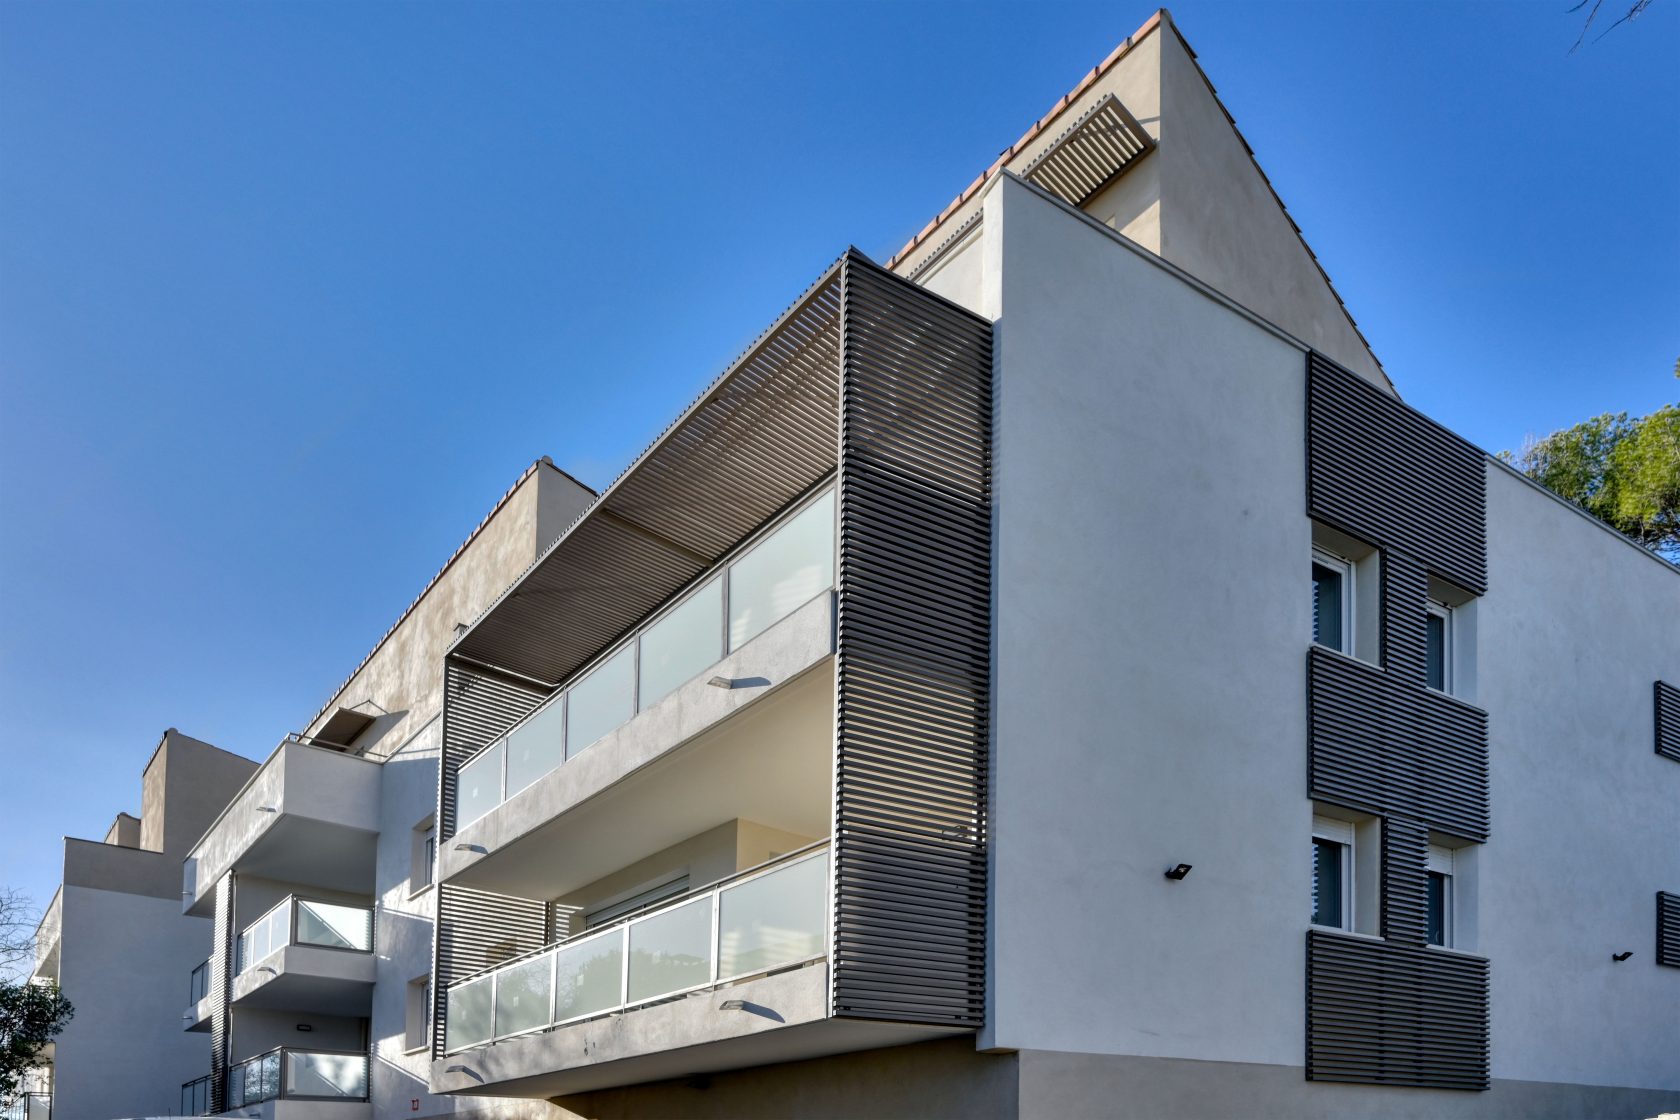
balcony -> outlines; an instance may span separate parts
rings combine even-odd
[[[368,1115],[368,1054],[360,1052],[322,1051],[281,1047],[232,1066],[228,1071],[227,1102],[228,1110],[273,1102],[315,1102],[356,1106],[329,1112],[310,1108],[309,1115],[352,1116]],[[279,1119],[285,1112],[277,1108],[272,1115]]]
[[[323,889],[368,894],[373,891],[375,848],[379,823],[379,764],[291,739],[280,745],[195,845],[184,864],[183,897],[187,914],[210,916],[217,883],[229,870]]]
[[[29,1092],[20,1094],[0,1107],[0,1120],[51,1120],[52,1100],[50,1094]]]
[[[194,968],[189,977],[189,999],[186,1011],[183,1015],[185,1030],[189,1032],[209,1032],[212,1025],[213,1005],[210,996],[210,974],[211,962],[207,960]]]
[[[828,954],[829,849],[825,841],[648,911],[575,937],[451,985],[445,993],[444,1059],[433,1065],[434,1088],[448,1092],[495,1084],[500,1092],[575,1092],[601,1083],[603,1065],[689,1046],[717,1043],[822,1020],[826,1015],[826,968],[819,967]]]
[[[811,672],[830,660],[834,648],[833,571],[833,493],[826,489],[745,543],[509,731],[462,764],[455,778],[457,831],[439,854],[440,878],[459,885],[530,897],[553,896],[631,859],[731,818],[754,819],[808,835],[826,831],[828,775],[832,751],[832,672]],[[561,819],[634,775],[642,811],[622,806],[611,811],[627,841],[632,833],[641,852],[560,840],[582,826]],[[565,862],[549,858],[558,844],[567,849]],[[592,802],[588,813],[598,818],[604,806]],[[628,812],[644,819],[629,829]]]
[[[372,909],[288,896],[250,925],[238,937],[236,964],[231,1002],[239,1008],[270,1008],[338,1015],[367,1015],[375,973]]]

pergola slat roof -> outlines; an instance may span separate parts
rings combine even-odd
[[[559,685],[639,621],[721,559],[734,545],[834,470],[837,462],[842,257],[604,492],[452,648],[450,654],[550,685]]]

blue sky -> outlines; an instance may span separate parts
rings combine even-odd
[[[12,2],[0,7],[0,708],[0,880],[46,901],[57,883],[60,835],[100,837],[117,810],[138,811],[138,773],[167,725],[258,759],[309,717],[527,464],[544,453],[591,485],[606,483],[849,242],[883,261],[1153,10],[1124,4],[100,4]],[[1571,56],[1578,21],[1565,4],[1214,3],[1175,4],[1178,24],[1406,399],[1491,450],[1604,411],[1645,412],[1680,395],[1680,2],[1663,3]]]

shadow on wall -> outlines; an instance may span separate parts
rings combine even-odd
[[[557,1098],[561,1117],[618,1120],[655,1116],[675,1120],[732,1120],[736,1118],[801,1116],[816,1120],[855,1120],[858,1116],[884,1120],[960,1117],[964,1120],[999,1120],[1018,1116],[1018,1083],[1016,1054],[979,1054],[971,1035],[929,1042]]]

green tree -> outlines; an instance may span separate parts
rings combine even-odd
[[[1644,417],[1630,419],[1626,413],[1604,414],[1537,440],[1530,440],[1518,455],[1503,451],[1499,456],[1532,479],[1614,527],[1623,534],[1671,562],[1680,563],[1680,404],[1669,404]]]
[[[55,985],[5,981],[0,983],[0,1101],[8,1101],[17,1093],[24,1077],[34,1066],[40,1050],[64,1028],[74,1014],[72,1006]]]

